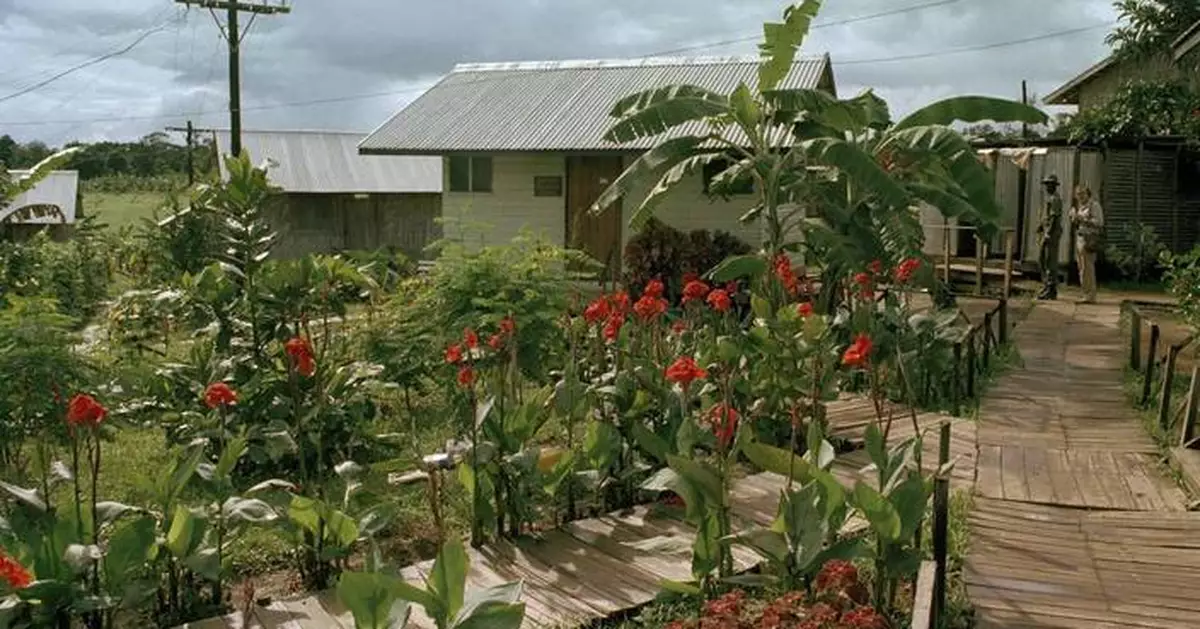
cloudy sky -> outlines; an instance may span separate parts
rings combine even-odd
[[[243,45],[243,98],[246,128],[371,130],[459,62],[639,57],[659,54],[720,55],[752,53],[763,21],[777,19],[787,0],[292,0],[292,14],[258,18]],[[159,0],[0,0],[0,133],[57,144],[66,140],[131,139],[190,118],[200,125],[227,126],[227,63],[223,44],[210,12]],[[832,54],[839,91],[844,97],[872,86],[901,112],[944,96],[969,93],[1019,97],[1022,78],[1034,94],[1044,95],[1105,55],[1104,35],[1115,17],[1110,0],[827,0],[804,52]],[[131,51],[83,69],[16,98],[5,98],[83,62],[128,46],[145,36]]]

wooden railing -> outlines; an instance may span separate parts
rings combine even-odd
[[[911,629],[934,629],[941,626],[946,612],[949,534],[950,471],[948,467],[950,460],[951,424],[950,420],[943,420],[939,427],[939,446],[938,467],[934,479],[932,537],[933,560],[921,562],[914,589]]]
[[[960,317],[966,319],[970,326],[953,346],[954,389],[952,392],[953,414],[958,415],[963,400],[975,397],[978,384],[978,377],[987,373],[990,368],[993,357],[998,349],[1007,343],[1009,334],[1009,317],[1008,300],[1001,297],[993,309],[984,314],[982,321],[972,323],[960,310]]]
[[[1186,447],[1193,446],[1195,426],[1200,398],[1200,366],[1193,366],[1188,396],[1177,404],[1173,399],[1178,356],[1195,341],[1195,335],[1190,335],[1181,341],[1167,346],[1165,353],[1159,356],[1159,345],[1163,342],[1160,321],[1145,307],[1150,306],[1162,307],[1162,304],[1131,301],[1124,301],[1121,306],[1130,323],[1129,368],[1139,374],[1142,380],[1138,401],[1143,408],[1151,408],[1155,403],[1153,386],[1157,371],[1160,385],[1157,403],[1157,422],[1166,435],[1182,418],[1179,445]],[[1141,350],[1143,331],[1148,331],[1149,341],[1144,357]]]
[[[952,234],[957,231],[964,232],[977,232],[977,227],[966,225],[953,225],[947,224],[922,224],[923,228],[940,229],[943,234],[943,260],[940,266],[943,281],[949,285],[953,267],[952,242]],[[1000,231],[1004,236],[1004,243],[1003,290],[1002,294],[1005,299],[1011,297],[1015,246],[1015,229],[1005,228]],[[975,234],[976,247],[975,274],[975,295],[982,296],[985,272],[985,261],[988,256],[988,244]]]

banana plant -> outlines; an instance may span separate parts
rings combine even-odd
[[[455,538],[443,544],[422,589],[384,570],[365,572],[346,572],[339,581],[336,593],[353,615],[356,626],[362,629],[404,629],[410,613],[410,603],[419,604],[438,629],[518,629],[524,620],[525,604],[519,601],[523,583],[519,581],[472,591],[467,590],[469,559],[463,543]]]
[[[781,88],[823,2],[806,0],[786,8],[781,22],[765,24],[756,87],[742,83],[726,94],[697,85],[675,85],[644,90],[619,100],[609,113],[616,120],[604,137],[615,144],[667,137],[637,158],[590,208],[596,214],[648,183],[650,191],[632,213],[631,224],[637,230],[649,220],[665,194],[710,163],[729,164],[714,180],[713,191],[718,195],[750,181],[757,196],[755,206],[739,218],[744,222],[763,222],[765,256],[739,256],[738,275],[754,277],[765,273],[770,259],[784,250],[808,249],[829,268],[830,278],[843,275],[849,260],[881,258],[880,250],[894,250],[888,259],[905,255],[922,236],[915,208],[928,203],[949,216],[962,216],[985,228],[1000,215],[990,175],[965,138],[948,126],[957,121],[1044,122],[1047,115],[1033,107],[1012,101],[980,96],[959,97],[936,102],[893,124],[886,103],[869,91],[849,99],[839,99],[821,90]]]
[[[762,443],[750,442],[744,444],[743,451],[750,460],[760,467],[800,483],[795,490],[790,485],[781,493],[778,515],[770,527],[758,527],[730,537],[730,541],[750,548],[767,562],[768,568],[759,574],[734,577],[732,581],[746,585],[780,587],[789,590],[809,587],[812,578],[826,562],[832,559],[852,559],[861,553],[861,541],[854,538],[839,538],[838,534],[851,513],[845,490],[830,471],[835,455],[834,447],[822,437],[819,425],[815,424],[808,429],[807,450],[803,456]]]
[[[891,610],[900,581],[915,574],[922,556],[914,537],[921,525],[932,490],[932,478],[926,478],[915,462],[915,456],[922,446],[922,439],[920,435],[904,440],[889,448],[878,425],[872,422],[865,431],[865,446],[876,474],[875,483],[857,482],[849,500],[869,523],[876,540],[873,552],[876,575],[872,594],[876,609]]]

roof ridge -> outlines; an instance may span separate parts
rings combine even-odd
[[[730,56],[672,56],[629,58],[555,60],[537,61],[481,62],[456,64],[450,73],[497,71],[534,71],[652,67],[677,66],[722,65],[757,63],[762,61],[761,57],[754,55],[732,55]],[[828,53],[817,55],[797,56],[793,64],[811,62],[823,62],[829,59]]]

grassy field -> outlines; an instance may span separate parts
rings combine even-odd
[[[83,192],[83,209],[86,214],[97,216],[101,222],[109,225],[111,229],[116,230],[126,225],[136,225],[144,218],[152,217],[156,208],[160,207],[165,199],[163,193],[155,192],[111,193],[103,192]]]

